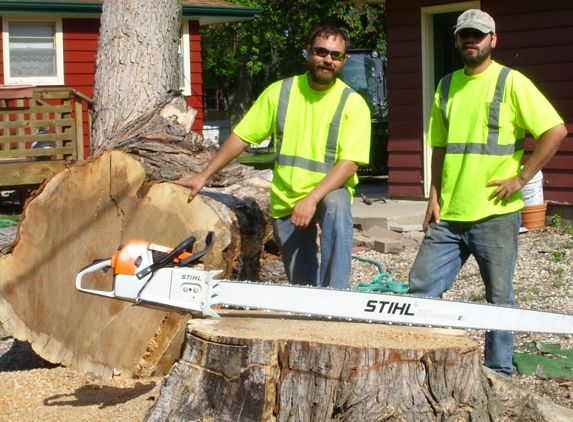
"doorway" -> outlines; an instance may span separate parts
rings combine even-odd
[[[481,9],[480,1],[467,1],[463,2],[421,8],[422,62],[423,130],[423,141],[424,145],[423,156],[423,163],[424,193],[427,199],[429,195],[431,176],[431,148],[425,144],[427,136],[428,124],[436,88],[441,78],[447,74],[463,66],[455,47],[455,41],[453,33],[457,18],[464,11],[470,9]]]
[[[455,42],[455,38],[453,34],[453,29],[456,24],[458,18],[462,11],[455,12],[440,14],[433,15],[434,46],[434,89],[436,88],[441,78],[447,74],[459,69],[463,68],[463,63],[456,48]]]

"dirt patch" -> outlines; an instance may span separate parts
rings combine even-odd
[[[153,404],[159,392],[157,387],[162,379],[121,379],[101,380],[87,374],[82,374],[66,368],[51,364],[36,355],[28,343],[15,340],[10,336],[5,336],[0,343],[0,422],[38,422],[60,422],[64,421],[91,422],[142,421],[148,410]]]

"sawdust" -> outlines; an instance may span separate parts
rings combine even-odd
[[[31,349],[28,343],[16,341],[6,333],[0,334],[0,422],[57,421],[103,421],[107,422],[126,421],[142,421],[159,394],[158,387],[160,379],[127,380],[123,379],[101,380],[62,367],[51,365],[37,356]],[[573,236],[560,230],[549,228],[520,236],[520,255],[514,283],[519,306],[573,313]],[[560,405],[573,408],[573,379],[550,379],[536,375],[525,375],[514,373],[511,378],[526,388]],[[453,288],[448,294],[450,299],[469,300],[478,300],[482,298],[483,286],[476,263],[471,260],[464,267]],[[381,254],[366,250],[361,254],[383,264],[384,268],[399,281],[405,281],[417,250],[404,250],[398,254]],[[531,335],[521,334],[516,337],[516,346],[527,341],[538,340],[546,343],[559,344],[562,348],[573,349],[573,336]],[[375,266],[355,261],[353,268],[356,282],[368,282],[378,273]],[[465,334],[483,348],[483,332],[475,330]],[[332,341],[353,334],[348,330],[344,333],[330,333]],[[402,344],[404,338],[397,332],[390,336],[392,341]],[[366,330],[362,335],[369,341],[376,337]],[[412,335],[423,337],[423,333],[413,331],[406,337],[410,339]],[[451,341],[453,336],[445,336],[444,341]],[[561,260],[564,251],[567,256]]]
[[[103,380],[62,367],[53,365],[38,357],[31,349],[28,343],[16,341],[11,336],[5,336],[0,343],[0,422],[60,422],[65,421],[84,422],[137,422],[142,421],[159,393],[158,386],[161,379],[148,378],[140,380],[130,379],[119,379]]]
[[[284,339],[296,341],[306,341],[369,348],[386,348],[403,350],[414,349],[424,349],[428,350],[444,348],[477,348],[478,344],[468,338],[465,330],[451,330],[420,327],[397,326],[351,322],[345,322],[334,320],[313,320],[300,316],[290,316],[278,313],[261,311],[246,311],[220,310],[221,319],[194,319],[189,322],[188,327],[200,336],[211,341],[216,341],[220,338],[271,339]]]

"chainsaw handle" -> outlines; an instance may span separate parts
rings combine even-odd
[[[209,231],[206,237],[205,242],[206,245],[204,249],[180,261],[179,266],[186,266],[196,261],[202,257],[209,252],[212,248],[215,242],[215,232]]]
[[[102,296],[113,298],[115,297],[115,291],[106,291],[89,289],[83,288],[82,283],[83,276],[101,269],[110,268],[111,266],[111,258],[94,261],[92,264],[85,267],[79,272],[76,278],[76,286],[77,290],[87,293],[90,293]]]
[[[180,255],[188,249],[193,246],[196,240],[195,236],[190,236],[173,249],[172,251],[159,261],[143,269],[136,274],[137,278],[141,279],[150,274],[163,267],[171,262]]]

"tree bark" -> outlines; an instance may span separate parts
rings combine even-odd
[[[177,0],[108,0],[103,3],[96,64],[94,94],[94,115],[92,151],[99,152],[103,150],[116,148],[118,143],[153,117],[158,109],[168,102],[171,94],[179,90],[178,48],[180,40],[181,6]]]
[[[504,409],[482,370],[478,345],[466,337],[442,334],[446,331],[372,324],[292,319],[256,312],[227,312],[221,320],[190,320],[184,351],[181,357],[164,380],[159,397],[145,420],[149,422],[170,421],[305,421],[501,421]]]
[[[206,269],[222,269],[224,277],[257,278],[265,246],[272,238],[269,212],[269,180],[257,177],[246,178],[240,184],[208,190],[188,204],[188,189],[173,184],[150,182],[143,165],[126,152],[113,151],[104,153],[96,159],[74,165],[62,171],[49,180],[25,207],[16,242],[10,254],[0,258],[0,319],[16,339],[29,341],[36,352],[50,362],[106,377],[120,374],[127,377],[166,373],[179,352],[188,315],[136,307],[124,302],[78,292],[75,288],[75,277],[80,270],[95,259],[111,257],[118,247],[134,237],[172,248],[189,236],[194,235],[198,238],[197,248],[201,247],[208,231],[216,232],[216,244],[205,258]]]
[[[240,59],[242,64],[238,70],[238,74],[235,80],[228,84],[226,92],[227,96],[229,111],[229,121],[231,129],[237,126],[240,121],[245,115],[252,104],[252,75],[246,64],[249,58],[241,54]]]

